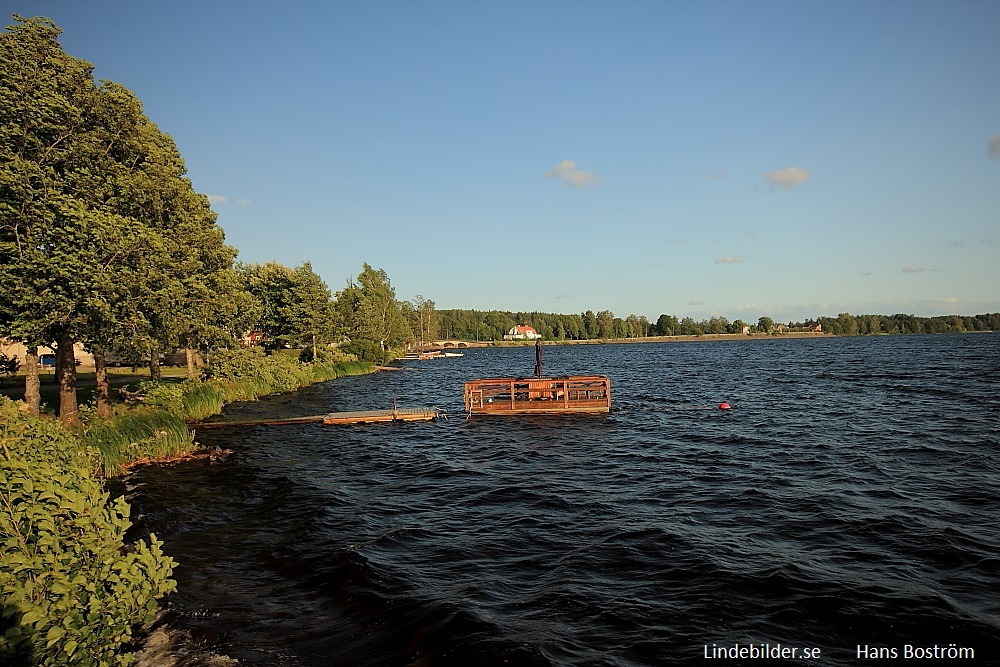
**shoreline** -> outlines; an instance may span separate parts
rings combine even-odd
[[[575,340],[571,339],[555,340],[542,340],[542,345],[576,345],[646,343],[697,342],[706,342],[760,340],[802,339],[821,338],[839,338],[838,334],[826,333],[802,332],[790,332],[778,334],[711,334],[664,336],[654,336],[638,338],[610,339],[595,339]],[[498,341],[493,344],[494,347],[506,347],[533,346],[535,341]]]

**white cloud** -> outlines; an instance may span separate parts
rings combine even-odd
[[[570,160],[564,160],[551,170],[544,175],[544,178],[559,180],[564,188],[587,189],[594,187],[600,184],[603,179],[592,172],[577,169],[574,161]]]
[[[1000,135],[995,135],[989,142],[987,148],[987,153],[990,158],[995,160],[1000,158]]]
[[[223,204],[228,203],[228,199],[226,196],[218,195],[208,195],[207,197],[210,204]]]
[[[742,263],[746,260],[743,256],[737,255],[731,255],[716,259],[714,263],[717,264],[731,264]]]
[[[764,179],[773,185],[786,189],[797,186],[809,180],[811,174],[809,168],[799,167],[789,167],[763,174]]]
[[[955,297],[944,297],[946,298],[942,298],[938,299],[938,301],[949,304],[954,304],[958,303],[959,300]]]

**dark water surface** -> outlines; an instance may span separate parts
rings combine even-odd
[[[231,406],[224,418],[276,417],[358,409],[435,405],[452,415],[444,422],[333,427],[314,425],[238,427],[201,431],[198,441],[235,450],[227,460],[145,468],[126,482],[140,531],[155,531],[180,564],[168,624],[194,633],[207,647],[253,666],[809,664],[859,665],[858,646],[904,651],[906,647],[972,648],[978,664],[1000,664],[1000,334],[545,347],[546,374],[603,373],[612,378],[614,411],[611,416],[472,417],[462,415],[461,382],[478,377],[531,374],[535,357],[532,348],[470,349],[463,358],[409,362],[404,372],[347,378],[254,403]],[[727,660],[713,657],[713,650],[738,644],[821,649],[819,660]]]

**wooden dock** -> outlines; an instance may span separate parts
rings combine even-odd
[[[329,413],[323,417],[323,423],[328,425],[337,424],[357,424],[401,421],[405,422],[412,421],[430,421],[436,419],[439,412],[433,408],[397,408],[395,409]]]
[[[430,407],[423,408],[402,408],[379,410],[336,412],[323,415],[270,419],[207,422],[191,423],[189,427],[198,429],[243,426],[300,424],[307,423],[321,423],[329,425],[350,424],[359,424],[385,422],[431,421],[438,418],[440,411]]]

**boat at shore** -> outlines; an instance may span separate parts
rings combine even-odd
[[[432,351],[411,352],[397,358],[397,360],[422,360],[442,358],[464,357],[464,353],[435,350],[430,350]]]
[[[470,414],[505,414],[509,415],[587,413],[610,413],[611,395],[610,379],[606,376],[589,375],[581,376],[515,378],[490,378],[473,380],[464,384],[464,397],[465,411]]]
[[[396,358],[398,360],[424,360],[438,358],[443,355],[440,351],[429,351],[425,352],[412,352],[404,354],[404,356]]]

